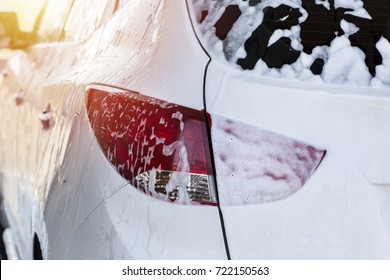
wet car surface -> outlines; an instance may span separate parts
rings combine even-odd
[[[43,8],[33,33],[12,40],[14,52],[3,62],[3,74],[0,78],[0,179],[2,206],[18,257],[26,259],[360,259],[387,259],[390,251],[390,188],[389,158],[390,82],[389,3],[374,1],[220,0],[157,1],[69,0],[59,2],[52,0]]]

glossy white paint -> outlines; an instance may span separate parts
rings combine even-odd
[[[44,259],[84,258],[103,259],[119,258],[162,259],[227,258],[218,207],[177,205],[157,200],[142,193],[128,184],[112,167],[104,156],[89,126],[85,110],[85,88],[92,83],[123,88],[196,109],[203,109],[203,78],[209,58],[202,50],[193,33],[184,1],[130,0],[114,14],[106,13],[99,24],[90,22],[79,27],[91,26],[97,30],[66,37],[68,41],[40,43],[25,52],[16,52],[6,65],[7,75],[0,82],[0,127],[0,184],[4,202],[3,208],[9,221],[21,258],[33,258],[33,241],[35,233],[41,242]],[[261,77],[235,70],[215,60],[208,66],[206,80],[206,103],[208,112],[254,128],[264,129],[329,152],[320,166],[301,189],[286,199],[255,205],[222,205],[228,243],[232,258],[307,259],[384,259],[390,257],[390,180],[388,160],[390,156],[390,102],[388,89],[336,86]],[[42,113],[49,105],[54,125],[48,128],[42,127]],[[217,163],[217,181],[220,191],[229,181],[220,179],[222,173]],[[237,164],[248,159],[230,151],[237,156]],[[212,126],[212,134],[219,133]],[[248,184],[241,188],[254,188]]]
[[[314,175],[299,192],[285,200],[256,206],[238,207],[224,207],[223,212],[232,259],[365,259],[389,259],[390,242],[389,207],[389,197],[390,187],[379,186],[369,184],[356,167],[349,162],[330,152],[323,163]],[[250,216],[252,220],[242,219],[243,216]]]
[[[209,113],[254,126],[284,135],[327,150],[327,155],[318,169],[300,191],[284,200],[251,206],[222,206],[231,258],[294,259],[388,259],[390,255],[390,221],[389,217],[390,193],[389,161],[390,155],[390,97],[388,89],[318,85],[310,83],[252,76],[247,72],[232,70],[213,60],[208,69],[206,85],[206,105]],[[226,179],[220,177],[224,171],[216,164],[217,182],[219,189],[223,190]],[[241,186],[244,195],[250,193],[255,184]],[[219,133],[217,129],[212,128],[212,134]],[[246,143],[236,148],[242,150]],[[231,150],[227,157],[236,153]],[[245,160],[245,153],[242,158],[235,161]],[[234,170],[232,176],[239,176]]]
[[[385,88],[333,86],[331,85],[318,85],[313,83],[256,77],[249,74],[238,71],[229,70],[223,65],[213,62],[208,71],[207,84],[207,107],[209,112],[229,117],[279,133],[330,150],[356,164],[366,177],[369,182],[377,184],[390,184],[390,174],[388,170],[388,165],[384,164],[390,157],[390,146],[385,144],[390,142],[389,124],[390,112],[390,99],[389,90]]]
[[[127,184],[112,196],[99,205],[86,221],[73,232],[68,255],[63,257],[74,259],[94,259],[98,258],[113,259],[226,259],[224,243],[220,236],[221,232],[218,214],[213,206],[189,206],[166,203],[147,196]]]
[[[33,258],[33,239],[35,233],[41,243],[44,258],[52,259],[75,258],[105,259],[110,258],[226,258],[220,220],[217,207],[177,206],[148,197],[131,186],[114,170],[102,153],[90,128],[85,110],[85,87],[92,83],[100,83],[128,89],[168,101],[197,109],[203,109],[203,77],[208,58],[199,45],[193,33],[184,1],[173,1],[133,0],[124,5],[93,33],[91,37],[81,41],[48,42],[35,45],[25,52],[20,51],[8,62],[7,69],[10,73],[1,85],[1,113],[0,183],[4,201],[4,208],[22,258]],[[39,115],[50,105],[54,126],[44,130]],[[23,92],[23,104],[16,106],[14,93]],[[147,245],[147,252],[141,249]]]

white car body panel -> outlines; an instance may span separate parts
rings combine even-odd
[[[390,196],[390,181],[389,172],[390,144],[390,99],[386,88],[360,88],[326,85],[319,86],[308,82],[292,81],[259,77],[235,70],[230,70],[223,64],[212,60],[207,72],[206,89],[206,105],[208,113],[255,126],[261,129],[265,129],[327,150],[327,154],[318,169],[299,191],[284,200],[256,205],[235,206],[221,205],[231,257],[242,259],[388,259],[390,255],[390,218],[389,214]],[[218,189],[221,191],[229,181],[218,175],[222,169],[217,160],[216,169]],[[243,184],[242,189],[257,187]],[[219,131],[213,125],[212,136]],[[239,178],[240,174],[233,172],[231,176]],[[226,155],[233,155],[234,151],[226,151]]]
[[[83,258],[105,259],[118,258],[227,258],[218,208],[209,206],[178,206],[149,197],[131,186],[113,168],[102,152],[90,127],[85,108],[85,87],[92,83],[104,84],[136,91],[140,93],[199,110],[203,109],[203,80],[205,68],[209,60],[194,36],[185,1],[144,1],[138,0],[129,2],[118,10],[109,21],[94,32],[91,38],[81,43],[64,42],[40,44],[14,58],[14,64],[20,71],[12,71],[12,67],[8,67],[11,73],[2,89],[1,124],[3,129],[0,134],[2,141],[1,157],[2,191],[5,204],[4,208],[22,258],[29,259],[33,258],[33,245],[34,233],[39,238],[44,259]],[[50,104],[54,125],[48,130],[43,129],[38,116]],[[20,91],[24,94],[23,104],[16,106],[14,96],[8,93]],[[146,246],[156,246],[155,250],[141,250]],[[152,211],[156,216],[154,222],[149,215]],[[167,245],[177,246],[168,250]]]
[[[71,259],[93,259],[97,258],[118,259],[226,259],[225,246],[221,234],[220,224],[215,222],[219,220],[219,216],[214,206],[189,206],[172,204],[160,201],[145,195],[131,186],[127,185],[111,197],[105,200],[91,215],[87,220],[74,231],[70,245],[69,254],[65,257]]]
[[[253,76],[235,71],[225,70],[226,66],[213,61],[208,70],[206,100],[208,112],[221,115],[261,127],[333,151],[338,155],[351,161],[359,167],[369,182],[376,184],[390,184],[390,174],[385,163],[390,157],[390,146],[385,144],[390,142],[389,124],[390,112],[390,105],[389,88],[349,87],[312,84],[308,82],[291,81]]]
[[[205,259],[390,259],[390,144],[390,97],[388,88],[358,87],[267,77],[240,70],[223,60],[223,54],[210,58],[197,40],[188,14],[186,1],[129,0],[125,5],[122,0],[119,8],[112,16],[105,12],[98,27],[93,21],[84,26],[97,27],[90,37],[82,37],[84,25],[72,24],[80,41],[45,42],[31,46],[27,51],[16,51],[5,67],[7,75],[0,78],[0,126],[0,184],[4,210],[21,258],[30,259],[34,257],[34,238],[38,238],[44,259]],[[217,206],[181,205],[157,200],[131,186],[113,167],[102,151],[90,126],[86,110],[86,88],[91,84],[128,90],[198,110],[205,110],[211,117],[211,143],[222,144],[232,139],[217,136],[220,131],[212,122],[219,117],[295,140],[318,152],[326,150],[326,156],[299,190],[287,194],[286,198],[272,202],[242,205],[221,204]],[[220,155],[221,146],[214,149],[215,176],[219,194],[233,181],[240,182],[243,197],[257,186],[246,183],[252,181],[233,167],[228,177],[224,179]],[[238,166],[253,166],[248,157],[233,150],[226,150],[227,156],[233,157]],[[52,121],[46,129],[42,123],[42,112],[47,109]],[[253,146],[242,144],[237,150]],[[219,51],[218,44],[213,51]]]

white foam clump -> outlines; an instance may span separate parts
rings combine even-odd
[[[183,114],[180,112],[178,111],[172,114],[172,119],[177,119],[180,123],[180,128],[182,132],[184,129]]]
[[[342,21],[341,19],[340,25],[346,36],[349,36],[359,31],[359,28],[354,24],[347,21],[343,19]]]
[[[390,86],[390,45],[389,41],[382,37],[381,38],[376,45],[377,48],[381,54],[382,58],[382,64],[377,66],[376,69],[376,77],[377,78],[373,79],[373,84],[380,84],[388,86]]]
[[[328,0],[315,0],[315,4],[320,5],[322,5],[329,10],[330,10],[330,4]]]
[[[352,47],[350,42],[347,37],[341,36],[343,37],[336,37],[332,42],[328,50],[329,57],[326,64],[324,66],[322,76],[323,80],[328,83],[343,84],[348,83],[359,86],[365,86],[369,85],[372,77],[364,61],[365,55],[363,51],[356,47]]]
[[[351,9],[354,11],[347,11],[346,14],[350,14],[359,17],[368,19],[372,19],[372,18],[364,7],[364,4],[362,0],[335,0],[334,3],[335,8],[340,8]]]

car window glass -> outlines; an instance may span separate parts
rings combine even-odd
[[[20,30],[25,31],[23,32],[28,32],[32,31],[34,24],[39,13],[46,0],[6,0],[0,0],[0,12],[14,12],[17,14],[19,25]]]
[[[72,41],[81,42],[87,39],[94,31],[111,17],[114,11],[118,5],[118,1],[108,0],[75,0],[64,30],[65,32],[64,40],[68,41]]]
[[[38,26],[36,26],[37,30],[37,35],[36,42],[51,42],[60,41],[63,36],[63,29],[70,10],[73,2],[73,0],[60,0],[62,1],[54,0],[49,1],[43,9],[41,13],[42,15],[42,19],[38,21],[40,21]]]
[[[356,0],[352,1],[336,0],[191,0],[202,41],[208,51],[237,69],[251,71],[266,76],[305,80],[337,84],[345,84],[361,86],[390,87],[390,0]]]
[[[131,0],[118,0],[117,3],[117,8],[120,8],[129,2]]]

